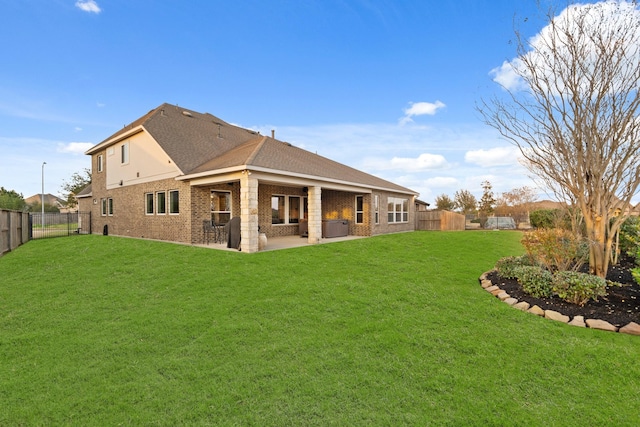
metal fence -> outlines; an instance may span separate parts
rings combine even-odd
[[[35,239],[76,235],[83,234],[91,234],[91,212],[59,213],[49,213],[45,212],[43,217],[43,213],[32,213],[29,215],[30,229],[30,238]]]

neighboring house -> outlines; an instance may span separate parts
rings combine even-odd
[[[61,213],[74,212],[78,209],[68,209],[67,206],[66,201],[52,194],[46,193],[44,195],[44,199],[45,205],[55,206]],[[42,205],[41,201],[42,199],[42,194],[36,194],[25,199],[26,205],[31,205],[35,203]]]
[[[259,133],[232,125],[208,113],[204,114],[164,103],[85,152],[92,157],[92,184],[78,194],[79,210],[92,212],[92,230],[117,235],[157,239],[188,243],[203,242],[203,221],[226,223],[233,217],[240,217],[241,251],[254,252],[258,250],[259,230],[270,237],[302,234],[299,225],[304,222],[309,243],[318,243],[322,239],[323,220],[348,220],[348,235],[364,236],[414,230],[416,191],[395,184]]]

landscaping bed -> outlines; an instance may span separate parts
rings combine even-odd
[[[487,279],[519,301],[525,301],[532,306],[536,305],[545,310],[553,310],[570,317],[582,316],[586,319],[590,318],[604,320],[619,328],[631,322],[640,323],[640,286],[634,280],[631,274],[631,269],[635,267],[631,259],[624,258],[617,265],[610,267],[606,279],[617,283],[621,286],[607,286],[607,295],[598,299],[598,301],[589,301],[582,307],[565,301],[556,296],[548,298],[539,298],[532,296],[524,291],[517,279],[502,278],[495,270],[487,275]]]

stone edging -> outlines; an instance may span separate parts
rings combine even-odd
[[[496,270],[492,270],[482,274],[478,279],[483,289],[500,299],[502,301],[516,308],[542,317],[580,327],[587,327],[607,331],[624,333],[634,335],[640,335],[640,324],[633,322],[619,328],[606,321],[597,319],[586,319],[582,316],[574,316],[573,319],[556,311],[550,310],[544,310],[536,305],[530,308],[530,304],[524,301],[519,302],[517,299],[511,297],[508,293],[492,283],[491,280],[487,279],[488,274]]]

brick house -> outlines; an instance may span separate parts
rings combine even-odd
[[[240,217],[241,251],[254,252],[258,250],[259,230],[269,237],[297,235],[304,224],[309,243],[318,243],[323,237],[323,222],[331,220],[348,220],[348,235],[366,236],[414,230],[416,192],[395,184],[259,133],[232,125],[208,113],[200,113],[170,104],[163,104],[125,127],[87,151],[92,160],[92,184],[78,194],[79,210],[92,212],[92,230],[101,232],[107,227],[109,234],[199,244],[204,238],[203,222],[227,223],[233,217]]]

